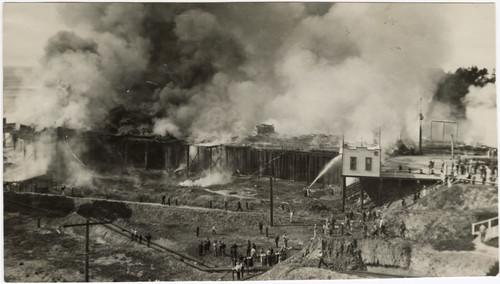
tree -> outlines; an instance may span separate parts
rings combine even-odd
[[[459,68],[453,73],[448,73],[439,81],[437,90],[432,100],[434,101],[445,103],[451,106],[451,115],[457,119],[466,119],[466,107],[462,100],[468,92],[470,86],[482,87],[489,83],[495,83],[496,76],[494,70],[492,75],[488,77],[488,71],[486,68],[480,69],[475,66],[468,68]]]

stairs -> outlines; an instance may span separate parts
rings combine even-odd
[[[361,194],[361,187],[359,182],[354,182],[346,187],[346,202],[345,200],[346,209],[350,209],[351,210],[356,211],[360,209],[360,205],[358,201],[360,200]],[[363,202],[364,204],[364,208],[369,208],[373,202],[372,201],[366,193],[364,193],[364,198]]]

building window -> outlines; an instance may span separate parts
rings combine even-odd
[[[371,171],[372,169],[372,159],[371,157],[367,157],[365,161],[365,170],[367,171]]]
[[[374,156],[378,156],[378,151],[375,151],[374,154]]]
[[[356,166],[357,158],[355,157],[350,157],[350,170],[356,170]]]

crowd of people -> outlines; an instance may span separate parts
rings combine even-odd
[[[274,237],[276,248],[269,247],[266,251],[264,247],[258,248],[256,244],[248,239],[245,245],[238,246],[236,242],[229,243],[229,254],[226,254],[227,244],[222,240],[216,240],[212,242],[209,237],[199,243],[198,250],[199,257],[210,256],[217,258],[229,258],[233,268],[232,270],[237,279],[243,278],[244,269],[248,272],[250,268],[256,266],[258,262],[262,266],[273,266],[287,258],[289,248],[288,245],[288,236],[286,235],[280,236],[278,235]]]
[[[147,247],[150,247],[151,243],[152,235],[148,232],[144,237],[142,234],[138,233],[136,229],[132,229],[131,234],[131,240],[134,241],[139,242],[137,243],[142,244],[144,240],[146,243]]]

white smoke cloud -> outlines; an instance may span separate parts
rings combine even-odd
[[[194,180],[187,180],[183,182],[182,182],[178,185],[189,187],[208,187],[214,185],[221,185],[229,183],[232,181],[232,177],[231,173],[225,171],[217,170],[213,170],[211,171],[207,171],[203,173],[201,178]]]
[[[164,135],[168,133],[174,136],[175,137],[181,137],[181,133],[179,129],[175,124],[171,122],[169,118],[165,118],[161,119],[155,119],[154,122],[154,126],[153,131],[155,134]]]
[[[335,5],[325,16],[305,18],[299,23],[289,39],[280,50],[283,55],[276,64],[278,78],[282,79],[286,87],[284,93],[273,100],[268,111],[268,116],[274,116],[277,131],[296,134],[316,132],[337,133],[344,133],[351,139],[357,139],[361,136],[370,141],[374,133],[381,126],[385,138],[392,140],[402,133],[418,129],[418,103],[420,97],[430,101],[434,88],[433,81],[429,67],[436,66],[443,61],[447,44],[441,39],[442,35],[438,29],[444,25],[435,15],[431,7],[407,5],[376,5],[355,3]],[[410,29],[417,33],[408,33]]]
[[[40,176],[46,174],[53,157],[54,149],[54,141],[53,136],[47,133],[43,133],[32,142],[24,140],[21,143],[18,139],[18,147],[15,149],[12,148],[8,149],[4,149],[4,163],[12,164],[10,166],[4,166],[4,173],[3,177],[4,181],[20,181]]]
[[[495,84],[490,83],[481,88],[472,86],[471,86],[468,93],[463,100],[467,107],[466,112],[467,120],[463,123],[465,127],[461,127],[460,130],[465,138],[466,142],[471,143],[480,141],[484,144],[495,147],[498,145],[497,139],[498,135],[497,120],[496,89]]]

